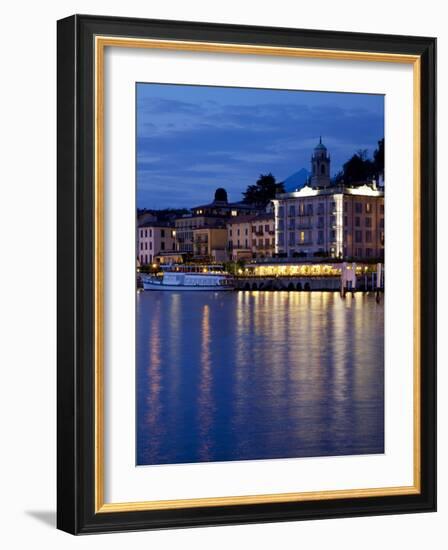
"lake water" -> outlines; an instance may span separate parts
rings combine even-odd
[[[384,452],[384,305],[376,303],[374,296],[358,293],[342,299],[337,292],[187,292],[148,291],[137,293],[137,459],[138,465],[379,453]]]

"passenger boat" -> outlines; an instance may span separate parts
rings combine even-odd
[[[234,284],[233,280],[229,274],[223,271],[218,271],[214,265],[211,269],[204,268],[200,271],[195,268],[190,269],[183,267],[169,267],[170,271],[164,270],[161,275],[149,276],[141,276],[144,290],[198,291],[227,291],[234,290]]]

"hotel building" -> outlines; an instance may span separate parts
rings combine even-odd
[[[322,257],[360,259],[384,259],[384,192],[376,187],[376,183],[368,182],[351,186],[332,184],[330,180],[330,158],[325,147],[320,140],[311,159],[312,171],[310,183],[299,190],[289,193],[279,194],[273,202],[275,211],[275,254],[281,257],[294,257],[311,258]]]

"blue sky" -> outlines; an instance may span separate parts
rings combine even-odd
[[[279,182],[303,168],[310,169],[310,157],[320,135],[331,156],[331,171],[334,176],[341,168],[343,163],[359,149],[367,149],[370,156],[384,134],[384,96],[376,95],[322,92],[313,92],[139,83],[136,90],[137,108],[137,206],[143,208],[191,207],[211,201],[216,187],[225,187],[231,201],[241,200],[243,191],[257,180],[260,174],[273,173]]]

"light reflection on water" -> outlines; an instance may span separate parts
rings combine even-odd
[[[137,464],[153,464],[379,453],[384,452],[384,370],[383,305],[376,303],[372,295],[354,294],[341,299],[338,293],[318,292],[263,292],[251,291],[226,293],[153,291],[139,293],[137,300]]]

